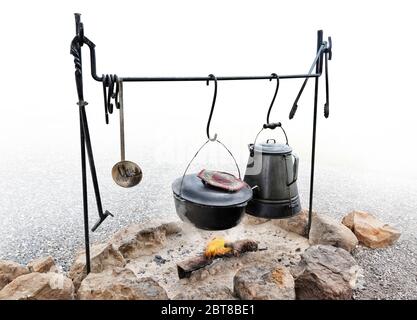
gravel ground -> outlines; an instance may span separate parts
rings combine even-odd
[[[24,174],[17,174],[6,165],[0,166],[0,195],[0,258],[26,263],[38,256],[52,255],[65,270],[69,268],[77,250],[82,248],[84,239],[83,230],[79,167],[74,164],[75,158],[69,158],[64,155],[54,155],[41,158],[29,159],[25,158],[24,162],[34,164],[25,168]],[[355,299],[417,299],[417,270],[416,266],[417,252],[417,190],[414,181],[407,181],[378,174],[361,171],[348,171],[344,168],[329,168],[317,167],[314,207],[316,211],[328,214],[339,219],[354,209],[369,211],[384,221],[400,229],[402,233],[400,240],[392,247],[385,249],[371,250],[361,247],[353,254],[363,270],[363,278],[359,287],[355,294]],[[168,161],[156,164],[151,160],[141,159],[141,165],[144,171],[144,179],[140,186],[130,189],[123,189],[116,186],[108,173],[114,161],[101,158],[97,166],[104,208],[116,214],[114,218],[108,218],[96,232],[91,234],[91,242],[108,239],[111,234],[132,222],[149,223],[177,220],[170,189],[172,181],[182,173],[183,166],[171,165]],[[299,180],[299,187],[303,202],[303,206],[307,208],[308,194],[308,172],[301,170]],[[95,221],[97,216],[91,184],[89,185],[90,228]],[[308,163],[301,163],[301,168],[308,168]]]

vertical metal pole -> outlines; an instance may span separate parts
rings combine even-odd
[[[77,89],[79,110],[80,132],[81,158],[82,180],[83,205],[84,221],[85,243],[86,267],[87,274],[91,272],[90,257],[89,228],[88,221],[87,183],[86,170],[86,139],[84,125],[85,103],[83,95],[82,70],[81,45],[79,39],[75,38],[71,45],[71,53],[74,57],[75,71],[75,77]],[[75,14],[76,32],[77,38],[83,33],[81,21],[80,23],[80,14]]]
[[[82,108],[85,106],[79,106],[80,126],[81,148],[81,157],[82,179],[82,184],[83,202],[84,222],[85,244],[86,264],[86,268],[87,274],[91,272],[90,259],[90,253],[89,232],[88,209],[87,187],[86,168],[86,163],[85,142],[85,138],[83,126]]]
[[[311,165],[310,185],[309,204],[308,223],[307,230],[307,234],[309,238],[310,227],[311,229],[313,201],[314,187],[315,160],[316,137],[317,117],[318,93],[319,81],[319,77],[316,77],[315,80],[314,106],[313,117],[313,125],[312,142]],[[317,34],[317,52],[318,52],[323,40],[323,31],[319,30]],[[322,62],[322,56],[321,54],[316,63],[316,73],[321,72]]]

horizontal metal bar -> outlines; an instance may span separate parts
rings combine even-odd
[[[214,79],[207,77],[118,77],[124,82],[158,82],[171,81],[175,82],[188,81],[210,81]],[[269,75],[270,76],[229,76],[217,77],[217,81],[240,80],[264,80],[262,79],[269,80],[274,79],[274,77]],[[320,77],[320,74],[301,74],[297,75],[279,75],[279,79],[290,79],[309,78],[313,78]]]
[[[122,81],[127,82],[171,82],[194,81],[212,81],[213,79],[207,76],[203,77],[119,77]],[[90,51],[91,74],[94,80],[101,82],[103,81],[103,77],[97,75],[95,47],[95,44],[86,37],[83,37],[83,43],[89,47]],[[271,75],[267,75],[265,76],[220,76],[216,79],[220,81],[237,80],[270,80],[275,78]],[[280,75],[279,76],[280,79],[297,79],[316,78],[321,76],[321,72],[313,74],[311,74],[311,69],[308,74]]]

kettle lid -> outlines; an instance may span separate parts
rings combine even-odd
[[[256,144],[254,148],[256,152],[259,152],[263,154],[291,154],[292,152],[292,148],[287,144],[276,143],[275,139],[269,139],[265,142]]]

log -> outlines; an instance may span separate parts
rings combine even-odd
[[[209,265],[217,258],[225,258],[234,256],[238,257],[247,252],[251,252],[258,251],[258,246],[257,242],[247,239],[243,239],[245,240],[240,240],[230,243],[225,244],[226,247],[231,247],[233,252],[211,258],[207,257],[203,254],[190,258],[181,262],[177,263],[177,267],[178,275],[180,279],[189,278],[193,272]]]
[[[198,255],[200,256],[193,257],[183,261],[179,263],[177,263],[177,267],[178,275],[180,279],[185,278],[189,278],[191,275],[191,273],[206,266],[211,264],[214,260],[203,255]]]
[[[258,246],[257,242],[247,239],[243,239],[245,240],[239,240],[232,243],[230,243],[226,244],[227,247],[231,247],[234,256],[238,257],[242,254],[246,252],[253,252],[258,250]]]

